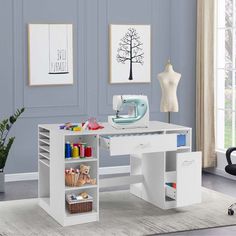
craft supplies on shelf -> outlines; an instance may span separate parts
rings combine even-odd
[[[166,197],[167,197],[174,200],[176,199],[176,183],[166,183],[165,188],[165,193]]]
[[[176,183],[174,182],[170,182],[172,183],[167,183],[165,184],[176,189]]]
[[[88,125],[87,125],[89,130],[94,130],[103,129],[104,127],[100,125],[97,121],[95,117],[90,117],[88,120]]]
[[[70,122],[68,122],[64,124],[59,126],[60,129],[68,130],[73,131],[81,131],[82,130],[82,126],[79,124],[73,124]]]
[[[83,131],[88,129],[89,130],[94,130],[103,129],[104,127],[97,122],[96,118],[92,117],[91,117],[85,122],[80,123],[76,123],[66,122],[66,123],[59,126],[59,129],[73,131]]]
[[[92,146],[88,146],[87,143],[77,142],[79,143],[70,143],[68,140],[65,144],[65,157],[66,159],[71,158],[88,158],[92,157],[93,153],[93,149]]]
[[[66,205],[68,210],[70,214],[79,213],[83,213],[92,211],[93,207],[93,198],[85,192],[83,192],[78,195],[74,194],[66,194]]]

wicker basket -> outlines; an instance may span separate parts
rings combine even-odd
[[[92,206],[93,202],[89,202],[75,203],[69,204],[67,201],[67,208],[69,212],[69,213],[73,214],[74,213],[83,213],[92,211]]]
[[[70,186],[73,187],[77,186],[78,178],[79,178],[79,174],[77,173],[66,173],[65,176],[65,182],[66,186]]]
[[[66,199],[66,205],[69,212],[70,213],[72,214],[77,213],[83,213],[92,211],[93,205],[93,200],[91,196],[89,196],[88,199],[85,200],[71,201],[67,198]]]

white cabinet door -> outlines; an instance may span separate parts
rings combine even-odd
[[[177,207],[180,207],[189,205],[202,202],[201,201],[201,187],[202,165],[202,157],[201,152],[188,152],[184,153],[177,153],[176,160],[177,187],[177,191],[176,198]]]

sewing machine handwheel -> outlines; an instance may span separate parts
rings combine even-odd
[[[228,215],[232,215],[230,216],[234,215],[234,210],[230,209],[228,209]]]

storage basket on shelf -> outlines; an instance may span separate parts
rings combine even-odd
[[[93,205],[93,198],[89,195],[88,194],[86,199],[82,198],[84,197],[78,196],[77,197],[73,194],[67,194],[66,197],[66,205],[69,212],[70,213],[72,214],[77,213],[83,213],[92,211]]]
[[[74,187],[77,186],[78,181],[79,177],[79,171],[77,168],[76,170],[71,168],[70,170],[65,170],[65,182],[66,186]]]

